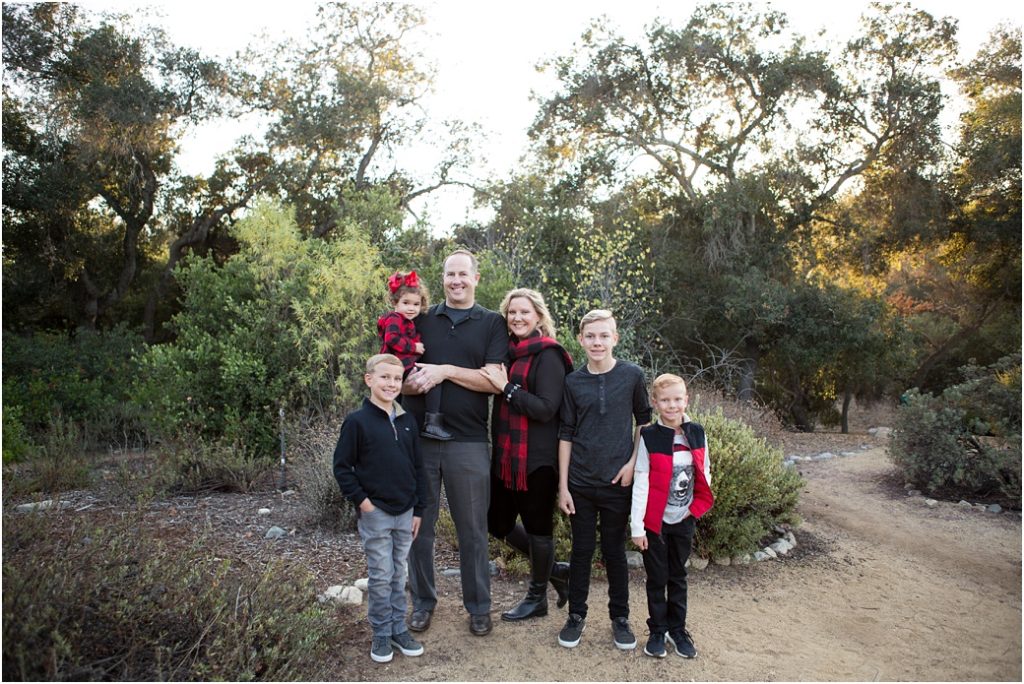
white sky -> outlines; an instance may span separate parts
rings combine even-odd
[[[482,125],[487,137],[480,141],[479,156],[486,162],[469,172],[474,177],[509,177],[527,146],[526,130],[536,113],[536,104],[530,100],[531,91],[548,92],[553,84],[534,68],[540,60],[567,53],[592,19],[605,14],[626,37],[640,37],[643,27],[657,17],[676,25],[684,24],[696,3],[692,0],[520,0],[516,2],[480,0],[412,0],[424,9],[427,17],[423,52],[436,66],[434,93],[426,104],[428,114],[436,121],[455,118]],[[284,2],[134,2],[93,0],[81,3],[93,9],[128,10],[142,6],[157,8],[155,22],[165,27],[173,41],[222,58],[231,57],[266,30],[274,40],[288,36],[301,37],[314,22],[316,4],[307,0]],[[911,4],[936,16],[950,16],[958,20],[962,60],[970,59],[989,33],[1002,20],[1021,26],[1022,10],[994,0],[917,0]],[[787,0],[770,3],[787,14],[795,30],[810,38],[821,28],[838,41],[848,38],[867,3],[859,0],[809,2]],[[228,151],[238,134],[238,125],[207,126],[184,140],[179,164],[188,173],[210,172],[216,155]],[[470,191],[454,189],[437,193],[415,210],[429,213],[436,232],[446,233],[452,224],[482,215],[472,210]]]

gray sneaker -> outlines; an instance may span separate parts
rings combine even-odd
[[[373,661],[380,663],[385,663],[390,662],[393,658],[393,650],[391,644],[391,638],[388,636],[374,636],[370,654]]]
[[[585,618],[575,613],[571,613],[558,636],[558,644],[567,648],[573,648],[577,646],[581,640],[581,636],[585,628]]]
[[[612,620],[612,627],[615,646],[622,650],[630,650],[636,648],[637,643],[635,636],[630,628],[627,618],[620,616]]]
[[[412,638],[408,630],[398,634],[392,635],[389,642],[405,656],[413,657],[422,655],[424,651],[423,645],[419,642]]]

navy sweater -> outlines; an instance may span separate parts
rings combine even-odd
[[[369,498],[373,505],[392,515],[399,515],[412,508],[415,516],[422,516],[426,494],[426,479],[419,444],[419,431],[415,419],[399,405],[395,405],[397,415],[393,425],[388,414],[365,398],[362,407],[348,415],[342,425],[339,439],[334,452],[333,463],[334,474],[343,495],[358,507],[365,498]]]

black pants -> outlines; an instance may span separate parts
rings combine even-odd
[[[502,479],[491,472],[491,498],[488,513],[488,530],[491,535],[500,539],[508,535],[515,526],[517,516],[521,517],[525,530],[530,535],[548,537],[553,535],[553,516],[556,500],[558,477],[554,467],[550,466],[542,466],[527,475],[527,491],[518,491],[507,488]]]
[[[691,552],[695,529],[695,519],[689,516],[676,524],[663,524],[661,535],[647,530],[648,549],[642,553],[647,576],[646,589],[649,616],[648,623],[651,633],[677,632],[685,628],[687,607],[687,571],[685,565]]]
[[[569,487],[576,513],[570,517],[572,536],[572,550],[570,559],[569,612],[586,617],[588,608],[587,603],[592,562],[597,543],[597,532],[600,528],[601,550],[607,573],[609,599],[608,603],[610,618],[629,617],[628,576],[625,541],[627,533],[627,524],[630,512],[632,488],[615,485],[598,487]]]

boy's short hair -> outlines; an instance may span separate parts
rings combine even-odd
[[[683,385],[684,395],[688,393],[687,387],[683,378],[677,375],[669,373],[665,373],[660,375],[652,382],[651,393],[652,398],[656,397],[659,390],[666,388],[673,385]]]
[[[579,333],[582,334],[585,326],[597,321],[610,320],[614,330],[617,326],[614,316],[610,310],[604,309],[594,309],[584,315],[580,322],[579,329]]]
[[[400,360],[396,355],[384,353],[386,354],[377,354],[369,358],[366,364],[366,373],[368,374],[373,373],[377,366],[382,364],[395,365],[405,368]]]

